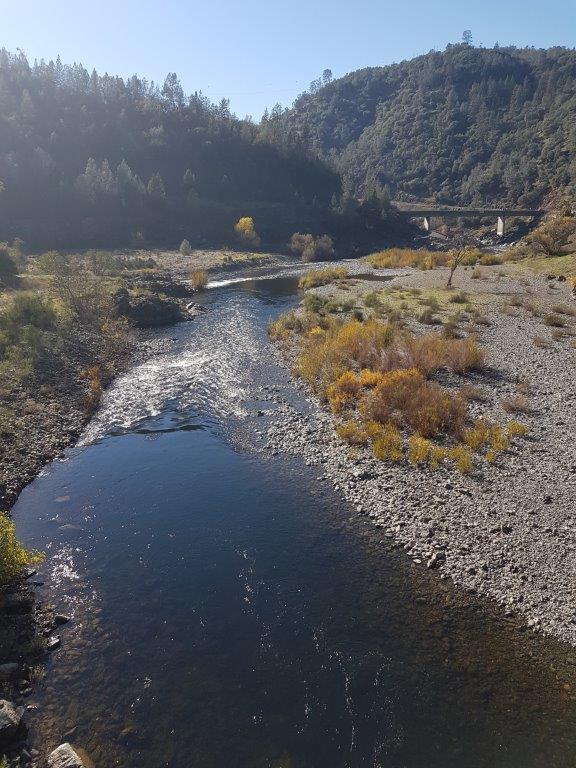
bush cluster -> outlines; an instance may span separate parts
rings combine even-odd
[[[337,428],[338,435],[352,446],[371,445],[374,455],[381,460],[398,462],[407,457],[412,464],[436,468],[445,460],[450,460],[462,472],[472,471],[474,454],[482,455],[489,462],[509,448],[511,438],[525,435],[525,427],[515,422],[505,428],[478,420],[470,423],[467,417],[468,390],[451,391],[430,378],[443,368],[460,375],[483,367],[484,355],[475,338],[448,338],[436,332],[418,336],[376,319],[343,319],[317,313],[310,308],[304,312],[293,312],[279,318],[269,328],[270,337],[283,342],[297,335],[299,344],[295,370],[328,405],[333,412],[345,418]],[[408,440],[406,453],[403,441]]]
[[[289,246],[291,251],[299,256],[303,262],[311,262],[327,260],[334,258],[335,253],[333,241],[329,235],[315,236],[311,234],[293,233]]]
[[[39,552],[32,550],[27,550],[19,541],[16,536],[14,522],[4,513],[0,512],[0,586],[4,586],[13,582],[21,576],[25,567],[35,565],[41,563],[44,556]]]

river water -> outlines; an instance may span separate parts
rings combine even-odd
[[[297,300],[294,276],[215,283],[202,299],[209,310],[191,322],[158,333],[160,352],[122,377],[110,388],[79,446],[51,466],[22,493],[14,514],[24,542],[47,552],[39,594],[73,617],[33,694],[28,721],[34,737],[52,747],[66,740],[85,748],[98,768],[331,768],[365,766],[388,768],[576,766],[576,681],[569,654],[560,645],[524,634],[479,599],[461,594],[381,541],[377,530],[318,477],[319,471],[292,457],[266,455],[259,432],[283,400],[303,409],[308,406],[269,354],[266,323]]]

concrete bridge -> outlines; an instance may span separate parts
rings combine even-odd
[[[506,218],[521,217],[537,220],[544,214],[544,210],[503,208],[452,208],[398,207],[398,213],[402,216],[408,218],[422,218],[425,231],[432,232],[432,218],[448,219],[465,218],[496,218],[496,234],[500,237],[505,236],[506,226]]]

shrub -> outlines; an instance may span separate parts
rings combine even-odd
[[[462,291],[450,295],[449,301],[452,303],[464,304],[468,302],[468,297],[466,293]]]
[[[234,229],[237,237],[241,243],[249,247],[256,248],[260,247],[261,241],[260,237],[255,229],[252,217],[246,216],[240,218],[235,225]]]
[[[459,391],[460,395],[466,400],[470,401],[485,402],[487,398],[483,390],[478,386],[473,384],[467,383],[462,386]]]
[[[534,345],[540,348],[548,348],[551,346],[549,341],[543,337],[539,336],[534,336],[533,341]]]
[[[179,247],[179,251],[182,255],[187,256],[189,256],[192,252],[192,250],[189,241],[185,238],[181,243]]]
[[[11,286],[15,284],[17,280],[17,276],[18,268],[16,262],[12,256],[9,248],[5,245],[0,245],[0,281],[7,286]]]
[[[426,381],[421,372],[414,368],[393,370],[383,376],[372,392],[366,395],[360,403],[360,411],[365,419],[385,423],[396,421],[404,423],[424,437],[434,436],[444,431],[459,434],[463,426],[465,411],[464,401],[459,396],[454,396],[437,385]]]
[[[289,247],[292,252],[300,256],[302,262],[310,262],[328,260],[334,257],[335,253],[332,239],[327,234],[316,237],[311,234],[294,233],[291,238]]]
[[[350,371],[346,371],[332,384],[328,386],[326,393],[328,402],[333,412],[338,413],[355,402],[361,389],[361,385],[354,373]]]
[[[441,447],[424,438],[418,434],[414,434],[409,439],[408,460],[414,465],[420,465],[427,464],[430,469],[437,469],[440,463],[446,456],[446,451]]]
[[[498,265],[502,263],[502,261],[500,257],[494,254],[486,254],[480,258],[479,263],[483,266],[491,266]]]
[[[372,448],[374,456],[379,460],[384,461],[401,462],[404,456],[402,436],[394,424],[388,423],[384,425],[380,434],[374,438]]]
[[[441,323],[441,320],[436,316],[431,308],[426,308],[418,317],[418,321],[423,324],[430,325],[437,325]]]
[[[484,353],[473,336],[465,339],[459,339],[453,340],[446,345],[446,363],[448,367],[456,373],[463,374],[471,370],[476,370],[482,368],[484,361]]]
[[[192,289],[196,292],[200,292],[204,290],[208,283],[208,276],[205,270],[201,270],[197,269],[192,272],[191,277],[191,285]]]
[[[519,437],[524,437],[528,432],[528,427],[520,422],[515,421],[511,421],[507,426],[507,433],[510,438]]]
[[[572,316],[576,316],[576,308],[570,306],[568,305],[562,304],[560,305],[556,305],[552,307],[552,312],[559,315],[563,315],[561,314]]]
[[[91,366],[82,372],[82,377],[86,380],[88,389],[85,401],[85,406],[87,413],[92,413],[97,407],[102,394],[101,372],[99,366]]]
[[[297,360],[296,371],[316,389],[324,390],[344,372],[352,368],[378,368],[385,348],[390,345],[395,333],[391,326],[372,319],[361,322],[355,319],[342,323],[331,321],[324,334],[309,334],[304,341],[303,350]]]
[[[367,445],[369,438],[361,423],[354,420],[350,420],[337,426],[336,431],[339,437],[351,445]]]
[[[501,405],[504,410],[509,413],[526,413],[530,411],[530,407],[526,398],[521,395],[512,395],[502,400]]]
[[[53,328],[57,319],[57,315],[52,301],[38,294],[30,293],[17,293],[3,315],[3,321],[9,327],[19,327],[30,326],[42,330],[47,330]]]
[[[392,269],[414,267],[424,270],[428,270],[438,266],[443,266],[448,263],[449,255],[444,252],[433,252],[426,250],[420,250],[396,248],[392,248],[369,255],[364,259],[375,269]]]
[[[536,250],[546,256],[557,256],[562,255],[566,252],[566,248],[569,244],[571,239],[576,233],[576,219],[572,216],[565,216],[559,215],[544,222],[530,234],[529,242]]]
[[[472,455],[469,449],[465,446],[461,445],[456,445],[448,451],[448,457],[452,460],[459,471],[463,474],[467,474],[471,472],[473,468],[473,464]]]
[[[551,313],[547,315],[544,319],[544,323],[548,326],[558,328],[564,328],[567,324],[566,319],[560,315]]]
[[[70,260],[68,256],[62,254],[55,250],[51,250],[40,255],[36,262],[37,267],[41,273],[53,275],[66,273],[70,267]]]
[[[339,280],[344,280],[348,275],[348,270],[344,267],[329,267],[318,270],[311,270],[301,277],[299,281],[299,287],[305,290],[310,288],[327,284]]]
[[[39,552],[32,550],[27,550],[18,540],[15,533],[15,528],[14,524],[6,514],[0,512],[0,585],[6,585],[13,582],[21,576],[24,568],[41,563],[44,556]]]

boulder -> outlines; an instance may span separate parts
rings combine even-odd
[[[48,757],[48,768],[88,768],[88,763],[84,761],[72,746],[68,743],[64,743],[55,749]]]
[[[7,700],[0,700],[0,743],[7,741],[15,737],[22,722],[23,712],[23,708],[17,707]]]
[[[115,300],[118,313],[126,317],[137,327],[154,327],[176,323],[184,319],[181,307],[177,300],[169,298],[163,298],[154,294],[149,294],[130,296],[127,305],[125,294]]]

